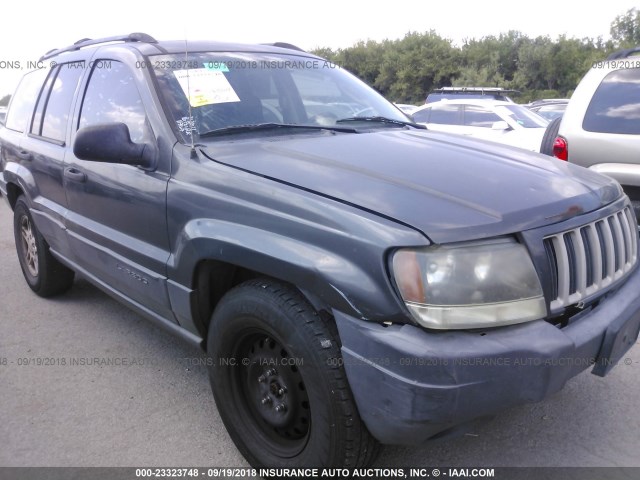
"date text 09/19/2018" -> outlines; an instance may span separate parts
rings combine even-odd
[[[640,68],[640,60],[632,60],[628,59],[626,60],[607,60],[594,62],[592,65],[592,69],[625,69]]]
[[[456,477],[471,477],[494,478],[496,473],[493,468],[402,468],[259,468],[248,468],[210,467],[208,468],[135,468],[135,474],[136,478],[148,478],[167,477],[244,479],[260,477],[265,478],[352,478],[356,477],[373,479],[384,478],[437,478],[441,476]]]

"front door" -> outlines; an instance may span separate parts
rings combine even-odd
[[[71,246],[78,266],[109,290],[114,290],[143,309],[174,321],[170,308],[166,286],[166,264],[169,257],[166,211],[166,194],[168,179],[168,162],[151,171],[134,166],[78,160],[71,150],[65,160],[64,179],[68,209],[66,222]],[[94,62],[73,130],[102,123],[122,122],[127,125],[133,142],[151,145],[157,142],[139,90],[146,85],[137,85],[135,77],[126,65],[118,61],[105,59]]]

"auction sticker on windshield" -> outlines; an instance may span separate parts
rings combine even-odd
[[[200,107],[206,105],[222,103],[239,102],[239,98],[222,71],[205,68],[197,69],[178,70],[173,72],[181,87],[188,99],[191,107]]]

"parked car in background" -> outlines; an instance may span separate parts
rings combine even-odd
[[[569,99],[544,99],[532,102],[524,106],[546,119],[550,121],[563,115],[569,102]]]
[[[640,220],[640,54],[640,47],[616,52],[603,61],[596,62],[583,78],[574,92],[563,117],[550,122],[541,147],[541,152],[588,168],[616,179],[622,186],[634,205],[636,215]]]
[[[524,107],[511,102],[488,100],[463,99],[465,100],[445,100],[425,105],[412,113],[412,117],[416,123],[424,124],[431,130],[453,133],[489,140],[533,151],[538,151],[548,122],[543,118]]]
[[[507,95],[521,92],[520,91],[494,87],[444,87],[433,90],[427,97],[425,103],[431,103],[446,99],[448,100],[461,99],[475,99],[494,100],[512,102],[514,101]]]
[[[403,113],[407,114],[411,114],[420,107],[417,106],[408,104],[394,103],[395,106],[400,109]]]

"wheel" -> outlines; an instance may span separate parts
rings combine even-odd
[[[553,149],[554,142],[558,134],[560,123],[562,117],[557,117],[551,121],[548,125],[546,129],[542,140],[540,149],[540,153],[551,156],[554,156]]]
[[[48,245],[36,227],[24,198],[19,197],[14,208],[14,235],[19,262],[24,276],[30,288],[39,296],[46,297],[62,293],[71,287],[74,277],[74,272],[62,264],[52,256]]]
[[[208,353],[211,359],[209,373],[214,397],[222,419],[237,447],[254,468],[271,467],[289,468],[304,467],[352,468],[367,466],[377,454],[379,446],[359,417],[342,365],[337,332],[333,323],[323,320],[296,290],[278,282],[264,279],[245,282],[227,293],[219,303],[212,317],[208,338]]]

